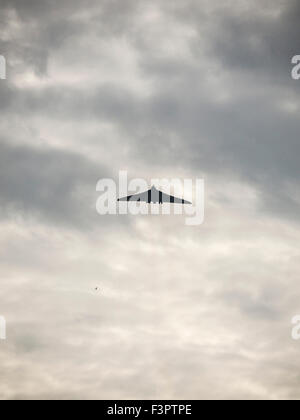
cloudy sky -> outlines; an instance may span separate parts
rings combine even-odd
[[[7,341],[0,341],[0,399],[56,398],[113,399],[272,399],[299,398],[300,374],[299,362],[300,342],[291,340],[291,317],[300,313],[299,252],[300,218],[299,131],[300,83],[291,79],[291,58],[300,52],[300,4],[295,0],[50,0],[0,0],[0,53],[7,59],[7,80],[0,80],[0,314],[7,319]],[[186,227],[180,217],[100,217],[96,212],[96,184],[101,177],[117,179],[119,170],[129,170],[129,178],[204,178],[206,186],[206,213],[204,226]]]

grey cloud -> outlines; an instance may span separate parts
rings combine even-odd
[[[47,220],[52,223],[64,224],[75,226],[89,226],[95,218],[95,189],[97,181],[108,172],[101,166],[89,161],[78,154],[43,148],[35,148],[24,146],[10,146],[3,141],[0,146],[0,206],[2,215],[10,218],[20,213],[29,217],[35,216]]]
[[[118,36],[127,31],[134,17],[137,6],[133,0],[125,0],[121,3],[116,0],[102,0],[98,2],[94,0],[87,0],[83,2],[79,0],[51,1],[45,0],[41,1],[33,0],[28,1],[12,0],[1,0],[0,9],[6,18],[3,22],[3,32],[9,27],[11,16],[4,14],[14,11],[22,28],[21,34],[15,36],[11,39],[0,39],[0,47],[7,57],[8,63],[15,59],[23,61],[17,70],[21,72],[31,68],[39,75],[46,75],[51,54],[62,49],[66,41],[73,42],[75,51],[78,47],[78,41],[84,32],[88,33],[91,27],[96,27],[100,36],[111,36],[113,29]],[[89,19],[86,21],[86,14]]]
[[[257,78],[263,72],[266,79],[270,79],[275,82],[281,80],[288,82],[285,72],[289,73],[291,56],[297,54],[299,34],[299,17],[300,9],[298,0],[293,0],[286,2],[264,0],[258,3],[245,1],[238,3],[229,0],[221,4],[212,3],[207,7],[203,7],[203,3],[191,0],[183,5],[179,2],[165,3],[166,10],[180,23],[186,23],[196,30],[199,36],[192,39],[191,46],[195,54],[199,53],[201,37],[209,37],[204,44],[205,51],[209,53],[216,61],[220,60],[224,67],[220,66],[220,72],[229,69],[249,73],[255,72]]]
[[[143,100],[134,97],[130,92],[111,86],[106,86],[89,93],[76,90],[55,91],[51,89],[36,93],[24,92],[19,95],[19,100],[6,109],[7,113],[12,107],[29,116],[33,113],[63,119],[80,118],[82,122],[95,120],[112,123],[126,132],[129,142],[131,157],[154,167],[161,164],[168,166],[180,165],[210,175],[220,174],[230,178],[241,179],[255,186],[260,193],[266,210],[297,219],[298,209],[298,202],[286,188],[288,182],[295,186],[299,180],[298,162],[299,144],[297,140],[299,128],[297,113],[290,115],[275,107],[276,94],[272,93],[270,97],[246,98],[233,103],[220,105],[214,104],[208,98],[198,96],[190,86],[182,94],[170,92],[167,88],[149,99]],[[119,155],[121,151],[115,150],[115,156]],[[184,98],[184,94],[188,95],[188,100]]]
[[[287,83],[289,78],[291,58],[297,53],[300,32],[298,23],[300,15],[300,8],[298,0],[293,0],[287,3],[275,3],[279,11],[277,16],[275,17],[269,15],[261,16],[257,13],[253,16],[246,11],[242,14],[237,15],[234,19],[230,14],[221,17],[218,22],[218,31],[213,43],[215,53],[217,57],[221,57],[226,66],[240,69],[249,72],[260,70],[264,72],[266,78],[271,78],[275,83],[279,81],[278,76]],[[268,3],[267,7],[271,7]]]
[[[90,92],[67,88],[63,90],[47,89],[41,92],[20,92],[15,94],[16,102],[11,105],[20,112],[50,114],[58,118],[73,118],[79,115],[86,120],[97,118],[104,122],[116,124],[129,133],[131,154],[146,163],[166,164],[171,160],[175,162],[180,160],[182,165],[209,173],[219,173],[237,179],[241,178],[254,185],[261,194],[265,209],[294,218],[297,216],[298,203],[286,191],[286,182],[298,182],[297,160],[298,150],[298,124],[297,113],[284,112],[275,106],[277,100],[279,106],[283,91],[283,83],[287,82],[284,94],[298,100],[297,88],[290,76],[290,62],[282,52],[286,52],[288,43],[295,49],[297,25],[288,25],[291,16],[297,16],[297,6],[295,2],[284,6],[278,18],[251,15],[251,11],[232,15],[226,7],[211,17],[213,28],[218,27],[208,44],[217,62],[222,56],[226,60],[226,70],[239,71],[238,62],[242,62],[249,75],[233,75],[231,80],[233,101],[217,105],[213,100],[214,92],[207,89],[197,66],[166,58],[156,59],[152,52],[140,51],[140,63],[145,79],[154,75],[158,84],[151,97],[143,100],[136,97],[124,87],[106,85]],[[285,64],[284,70],[279,66],[282,76],[279,84],[273,76],[279,63],[270,64],[261,58],[266,55],[277,61],[278,54]],[[258,52],[249,45],[250,34],[254,26],[260,48]],[[102,3],[100,12],[111,16],[111,9],[117,5]],[[135,14],[129,5],[122,22],[129,31],[127,17]],[[204,20],[205,16],[197,5],[196,13],[192,13],[189,19],[198,15]],[[235,97],[234,90],[244,92],[243,97]],[[269,82],[265,85],[261,77],[261,71]],[[169,141],[170,136],[177,136],[178,142]],[[213,58],[211,53],[203,57],[209,61]],[[137,45],[130,31],[129,40]],[[165,74],[175,75],[166,80]],[[286,34],[286,39],[280,36],[281,32]],[[280,40],[276,50],[277,36]],[[187,18],[184,14],[182,20]]]

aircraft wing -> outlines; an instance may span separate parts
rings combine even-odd
[[[164,193],[160,193],[161,195],[161,199],[162,203],[166,203],[183,204],[192,204],[192,203],[186,200],[182,199],[172,196],[168,195]]]
[[[135,202],[148,202],[148,192],[143,192],[145,193],[141,193],[134,195],[132,195],[118,199],[119,202],[130,202],[128,201]]]

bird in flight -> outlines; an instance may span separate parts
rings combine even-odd
[[[132,195],[118,199],[118,202],[129,202],[133,201],[138,202],[144,202],[149,204],[154,203],[154,204],[158,203],[161,204],[165,203],[182,204],[192,204],[192,203],[183,199],[172,196],[166,194],[161,191],[157,190],[155,186],[151,186],[153,187],[149,190],[145,192],[134,195]]]

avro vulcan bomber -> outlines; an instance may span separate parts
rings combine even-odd
[[[182,204],[192,204],[191,202],[172,196],[166,194],[156,189],[155,186],[151,186],[153,187],[149,190],[145,192],[118,199],[118,201],[127,202],[144,202],[149,204],[154,203],[154,204],[158,203],[161,204],[165,203]]]

